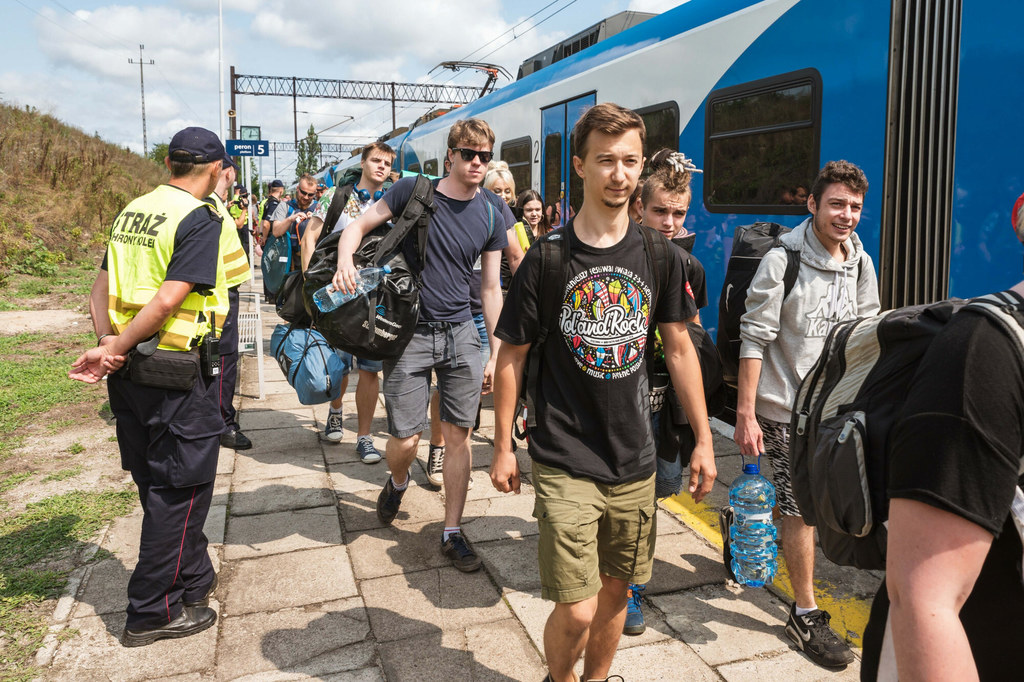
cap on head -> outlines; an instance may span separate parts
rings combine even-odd
[[[240,172],[240,168],[233,160],[229,155],[225,154],[222,161],[222,168],[225,169],[230,167],[234,169],[236,173]]]
[[[280,180],[279,179],[275,179],[270,183],[269,187],[272,189],[278,188],[282,188],[284,187],[284,183]]]
[[[188,127],[175,134],[169,143],[168,154],[172,161],[189,162],[199,165],[223,160],[226,156],[225,148],[216,134],[209,130],[199,127]]]

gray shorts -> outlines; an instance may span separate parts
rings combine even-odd
[[[440,417],[442,421],[464,428],[471,428],[475,423],[482,385],[483,373],[480,361],[480,338],[473,320],[458,323],[436,322],[422,322],[417,325],[414,335],[401,356],[397,360],[385,361],[383,386],[389,433],[396,438],[405,438],[422,432],[426,428],[431,371],[436,374],[440,399]]]

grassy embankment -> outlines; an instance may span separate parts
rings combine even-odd
[[[0,335],[0,678],[7,680],[31,679],[39,673],[31,664],[46,632],[48,614],[94,534],[112,519],[131,510],[136,495],[119,481],[83,482],[97,446],[75,441],[58,453],[48,446],[47,435],[104,428],[99,415],[106,403],[104,386],[88,386],[67,379],[68,366],[81,350],[94,342],[90,327],[86,324],[56,332]],[[67,309],[87,312],[87,298],[111,220],[130,199],[165,181],[165,171],[155,163],[65,125],[50,116],[0,103],[0,311]],[[32,494],[36,488],[50,492],[44,497]]]

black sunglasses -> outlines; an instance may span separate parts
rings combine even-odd
[[[482,163],[489,163],[493,156],[493,152],[491,151],[476,150],[464,148],[450,148],[455,152],[459,152],[463,161],[470,162],[475,156],[479,158]]]
[[[316,191],[310,192],[306,192],[300,189],[297,189],[298,193],[303,196],[308,197],[313,197],[316,195]]]

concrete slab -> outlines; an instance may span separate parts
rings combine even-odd
[[[262,400],[255,397],[247,396],[243,396],[241,400],[241,413],[243,414],[248,411],[257,409],[272,410],[289,410],[310,409],[310,406],[305,406],[300,403],[294,392],[289,395],[285,393],[268,395]],[[273,371],[279,374],[280,370],[275,366]],[[254,385],[252,389],[257,389]]]
[[[223,474],[229,474],[233,471],[235,455],[236,454],[234,450],[226,448],[221,448],[218,457],[218,464],[216,472],[218,475]]]
[[[253,447],[238,454],[243,454],[248,458],[260,461],[280,461],[274,456],[285,452],[289,455],[309,449],[317,451],[321,455],[319,451],[319,437],[315,429],[309,427],[293,426],[292,427],[267,430],[253,440]]]
[[[716,682],[720,679],[713,669],[700,660],[688,646],[675,640],[666,640],[656,643],[623,649],[621,642],[612,664],[611,674],[618,674],[630,680],[643,680],[647,682],[679,682],[679,680]],[[582,661],[577,667],[577,674],[582,673]]]
[[[283,553],[297,550],[340,545],[341,535],[336,509],[332,507],[317,508],[233,518],[229,522],[224,550],[224,560],[229,561]]]
[[[145,647],[125,648],[119,643],[119,638],[124,626],[124,613],[71,619],[68,630],[77,631],[77,635],[59,645],[48,673],[53,679],[73,680],[94,679],[116,679],[128,682],[180,675],[208,670],[214,666],[219,623],[205,631],[183,640],[161,640]],[[189,654],[182,655],[184,648]]]
[[[265,407],[246,409],[239,414],[239,426],[255,442],[263,437],[263,433],[252,433],[267,430],[272,430],[297,427],[305,429],[315,429],[316,423],[313,414],[312,408],[303,406],[298,408],[282,409],[273,409]]]
[[[282,554],[241,561],[234,564],[225,586],[224,599],[226,616],[257,612],[273,612],[281,609],[338,600],[359,595],[347,551],[343,546],[337,546]]]
[[[213,486],[213,492],[211,500],[211,505],[226,505],[228,502],[228,496],[230,492],[232,480],[231,474],[217,474]]]
[[[655,559],[652,576],[647,587],[648,594],[658,594],[689,589],[696,586],[714,584],[724,584],[728,576],[721,558],[720,552],[694,533],[681,533],[668,535],[658,535],[655,546]]]
[[[358,531],[346,531],[345,543],[348,548],[356,578],[361,580],[448,566],[451,562],[440,552],[440,539],[443,529],[443,522],[438,521],[410,526],[394,526]]]
[[[467,648],[465,633],[460,631],[443,630],[436,626],[428,625],[426,633],[396,641],[384,642],[379,647],[381,661],[388,682],[419,682],[427,680],[477,679],[467,674],[473,658]]]
[[[667,624],[708,664],[714,666],[787,650],[789,646],[784,631],[784,623],[789,609],[770,592],[762,589],[747,589],[715,585],[695,588],[689,591],[650,597],[650,601],[665,614]]]
[[[802,654],[793,649],[777,655],[767,655],[717,667],[718,673],[728,682],[763,682],[767,680],[784,680],[788,682],[854,682],[860,679],[860,662],[857,658],[854,663],[841,670],[829,670],[815,664]]]
[[[330,487],[330,482],[326,474],[317,472],[277,479],[243,481],[236,484],[231,496],[231,512],[233,517],[276,512],[294,509],[300,509],[335,505],[336,499]]]
[[[231,682],[281,682],[310,681],[315,680],[319,682],[386,682],[381,669],[375,666],[360,669],[328,674],[311,674],[281,671],[273,672],[263,672],[236,678]]]
[[[534,499],[533,488],[523,483],[521,495],[508,494],[498,497],[471,501],[467,502],[463,517],[462,527],[471,541],[476,542],[530,536],[538,533],[537,524],[533,517]]]
[[[368,641],[369,625],[360,599],[354,598],[326,603],[319,606],[276,610],[272,613],[257,613],[225,618],[222,624],[223,631],[217,659],[217,675],[219,679],[231,680],[256,673],[282,671],[317,676],[349,670],[359,670],[374,666],[375,653],[372,641]]]
[[[137,560],[143,516],[141,505],[138,505],[130,515],[118,518],[113,521],[103,541],[103,549],[111,552],[127,566],[134,566]]]
[[[538,652],[533,646],[523,627],[513,618],[496,622],[466,628],[467,648],[471,655],[470,668],[471,672],[470,679],[477,680],[541,680],[548,672]]]
[[[453,568],[441,568],[363,581],[360,586],[374,633],[379,642],[393,641],[433,632],[440,626],[444,632],[509,618],[511,614],[484,571],[468,574],[462,573]]]
[[[77,599],[77,606],[72,614],[76,618],[112,614],[119,614],[123,624],[125,610],[128,604],[126,591],[131,572],[117,557],[100,561],[91,566]]]
[[[541,587],[537,552],[538,544],[537,536],[532,536],[488,542],[474,542],[474,547],[485,563],[485,567],[500,589],[519,591],[539,591]]]
[[[323,458],[318,445],[292,450],[285,450],[275,453],[263,453],[259,459],[248,456],[237,457],[233,479],[235,486],[244,481],[278,479],[318,472],[322,473],[326,471]]]
[[[381,475],[380,483],[377,488],[339,495],[339,506],[346,532],[379,528],[385,525],[376,516],[376,501],[387,475],[385,471],[379,470]],[[426,521],[444,520],[444,507],[437,493],[425,488],[414,479],[404,495],[399,512],[393,524],[399,526],[419,525]]]
[[[224,504],[218,504],[210,507],[204,527],[204,532],[210,544],[217,545],[224,543],[227,512],[227,506]]]
[[[386,464],[383,460],[376,464],[365,464],[360,461],[343,463],[329,463],[331,485],[338,494],[351,493],[368,490],[379,490],[387,479]],[[325,452],[334,448],[325,446]]]

